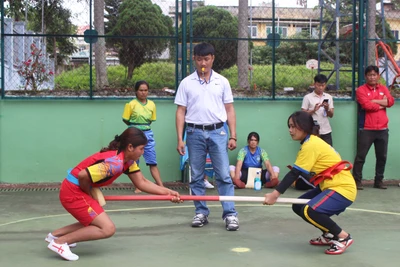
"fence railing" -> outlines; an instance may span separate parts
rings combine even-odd
[[[329,76],[328,89],[336,98],[353,99],[355,87],[363,82],[363,69],[368,63],[369,43],[376,43],[379,38],[393,53],[388,55],[379,48],[377,61],[382,69],[382,81],[395,88],[397,72],[392,63],[400,58],[399,44],[400,12],[395,6],[383,3],[376,19],[376,37],[371,38],[367,33],[368,21],[363,20],[370,8],[362,1],[336,1],[335,6],[321,0],[317,6],[295,7],[283,6],[285,2],[274,0],[269,4],[264,3],[256,6],[205,6],[205,1],[173,0],[137,0],[111,1],[105,0],[105,16],[98,16],[103,12],[94,12],[101,1],[79,1],[74,4],[70,1],[58,1],[59,5],[51,5],[51,0],[40,3],[26,1],[26,6],[10,6],[3,1],[1,17],[1,42],[2,46],[1,65],[1,94],[3,98],[18,97],[94,98],[121,97],[133,97],[132,87],[137,80],[147,80],[151,86],[150,95],[161,97],[168,95],[161,89],[166,87],[176,89],[181,79],[193,71],[192,53],[194,44],[205,41],[214,45],[216,52],[213,69],[229,79],[236,98],[289,99],[302,97],[312,88],[313,78],[318,72]]]

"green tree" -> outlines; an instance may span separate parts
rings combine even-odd
[[[105,34],[108,35],[112,35],[112,31],[115,27],[117,23],[119,16],[119,8],[124,0],[105,0],[105,10],[106,12],[104,16],[106,20],[104,24],[105,30]],[[118,49],[118,42],[116,38],[106,38],[106,44],[108,48],[117,51]]]
[[[7,6],[5,6],[4,12],[4,16],[9,18],[13,18],[15,21],[19,21],[24,20],[25,15],[25,9],[29,7],[27,3],[23,3],[26,1],[20,0],[9,0],[9,5]],[[5,4],[3,3],[2,3],[3,5]]]
[[[114,39],[115,43],[119,50],[119,55],[120,63],[128,67],[127,76],[128,80],[132,78],[134,69],[140,66],[147,61],[150,61],[157,58],[169,47],[170,41],[164,38],[157,38],[163,36],[173,36],[173,30],[171,18],[162,14],[162,11],[158,5],[152,3],[151,0],[124,0],[118,10],[118,18],[116,24],[110,30],[109,34],[122,36],[122,38]]]
[[[62,6],[62,1],[58,0],[44,0],[43,5],[43,12],[44,16],[42,16],[42,1],[36,1],[33,6],[30,7],[30,18],[28,25],[29,29],[35,32],[42,32],[42,25],[43,27],[43,33],[51,35],[70,35],[76,33],[77,27],[71,23],[71,11]],[[55,67],[54,69],[56,74],[57,66],[63,63],[61,62],[69,57],[68,56],[78,50],[71,39],[67,37],[59,37],[53,36],[51,37],[46,37],[46,45],[47,53],[51,54],[54,60]]]
[[[309,33],[305,32],[301,32],[290,37],[288,40],[293,39],[304,39],[304,41],[286,41],[288,42],[281,41],[281,45],[276,49],[276,60],[278,64],[297,65],[305,65],[309,59],[318,59],[318,42],[314,42],[310,40]]]
[[[353,41],[351,31],[347,34],[339,37],[345,42],[340,42],[340,62],[346,64],[351,64],[351,59],[352,49],[351,42]],[[376,23],[371,22],[376,25],[375,30],[376,34],[381,38],[383,38],[383,28],[382,23],[384,23],[385,33],[386,40],[395,40],[390,27],[386,20],[376,16]],[[328,42],[324,45],[323,49],[325,49],[328,55],[335,59],[335,44],[333,41],[335,38],[335,29],[328,34],[327,38]],[[355,16],[359,16],[359,14],[352,14],[353,10],[353,3],[356,1],[350,0],[340,1],[340,12],[343,14],[351,14]],[[332,22],[334,19],[334,8],[332,9],[327,8],[324,17],[324,22]],[[340,20],[341,26],[352,24],[352,16],[343,16]],[[397,53],[397,43],[393,41],[387,43],[391,49],[394,55]],[[374,60],[375,56],[375,43],[373,42],[368,49]],[[370,10],[364,12],[375,14],[375,7],[369,4],[365,6]],[[324,0],[326,4],[334,7],[336,4],[336,0]],[[355,57],[356,62],[358,62],[359,53],[358,49],[358,45],[356,45]],[[357,28],[355,31],[355,37],[358,39],[359,33]],[[364,26],[364,37],[367,38],[367,30]],[[396,0],[391,2],[396,6],[400,1]],[[379,56],[383,56],[382,50],[379,50]],[[327,24],[324,24],[324,29],[327,30]],[[376,39],[373,35],[370,39]],[[358,18],[356,18],[356,22],[358,22]],[[356,12],[359,12],[358,8]]]
[[[105,0],[105,9],[106,13],[104,17],[108,20],[106,21],[105,22],[105,32],[106,34],[110,34],[117,23],[119,14],[118,11],[119,8],[123,1],[124,0]],[[108,44],[108,39],[107,42]]]
[[[394,6],[396,9],[400,9],[400,0],[391,0],[391,2]]]
[[[200,7],[193,10],[193,43],[203,42],[207,42],[213,45],[216,51],[215,62],[214,60],[213,69],[219,73],[222,69],[228,68],[236,64],[237,57],[236,59],[237,51],[237,40],[226,40],[230,38],[238,38],[238,19],[225,10],[214,6],[203,6],[205,7]],[[190,36],[189,20],[187,21],[187,39],[188,41]],[[182,33],[182,24],[179,29],[179,37]]]
[[[377,18],[376,22],[376,33],[378,37],[382,39],[383,42],[387,44],[390,48],[394,55],[396,55],[398,50],[396,39],[393,34],[391,30],[390,26],[385,20],[383,21],[385,30],[385,35],[383,33],[382,20]],[[340,58],[341,62],[349,64],[351,63],[351,57],[348,55],[351,55],[351,47],[350,42],[346,42],[341,45],[341,49]],[[355,59],[358,63],[359,55],[358,45],[356,45]],[[385,55],[382,50],[379,46],[378,51],[378,56],[381,57]],[[352,37],[350,33],[344,37],[343,41],[344,40],[351,40]],[[331,47],[327,51],[328,55],[333,55],[334,51]],[[359,32],[358,34],[358,28],[355,33],[357,39]],[[375,60],[375,43],[374,45],[373,51],[374,55]],[[383,40],[384,35],[385,36],[385,40]],[[385,41],[390,40],[389,42]]]
[[[294,35],[288,38],[281,40],[280,45],[276,49],[275,59],[277,64],[290,65],[302,65],[306,63],[310,59],[316,59],[318,56],[318,42],[309,39],[309,33],[303,32]],[[263,65],[272,64],[272,47],[268,46],[259,46],[253,48],[253,64],[259,64]],[[291,41],[291,39],[296,39],[296,41]],[[304,41],[300,40],[304,38]]]

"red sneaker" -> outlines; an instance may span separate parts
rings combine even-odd
[[[344,253],[349,246],[353,243],[353,238],[352,240],[350,233],[345,239],[333,240],[330,248],[325,250],[326,255],[327,254],[334,255],[338,255]]]

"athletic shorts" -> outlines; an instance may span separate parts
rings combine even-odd
[[[63,182],[62,182],[60,191],[59,198],[63,207],[84,226],[90,225],[95,218],[99,215],[104,212],[104,210],[95,199],[83,192],[80,187],[70,182],[65,178]]]
[[[144,151],[143,158],[145,159],[146,165],[150,166],[151,165],[157,165],[156,154],[155,147],[156,143],[154,139],[153,131],[151,130],[146,130],[148,131],[143,131],[146,136],[148,141],[145,147],[144,146]]]
[[[334,215],[338,215],[342,212],[353,203],[353,202],[344,197],[340,194],[333,190],[329,189],[321,191],[319,187],[310,190],[298,198],[307,199],[312,199],[306,204],[311,208],[316,211],[330,216]]]

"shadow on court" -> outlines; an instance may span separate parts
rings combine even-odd
[[[221,216],[222,210],[219,202],[209,202],[211,213],[209,217],[210,223],[202,228],[191,228],[190,223],[194,213],[193,203],[189,202],[178,204],[163,201],[141,202],[107,202],[106,210],[116,225],[117,233],[109,239],[80,243],[72,251],[80,256],[79,260],[71,264],[75,266],[137,266],[141,267],[164,266],[184,267],[191,266],[256,266],[293,267],[348,266],[357,267],[380,266],[391,267],[398,266],[398,251],[400,236],[400,188],[392,186],[387,190],[368,188],[358,193],[357,200],[349,209],[334,220],[353,236],[354,244],[342,255],[324,255],[324,247],[316,247],[308,244],[309,239],[319,236],[320,232],[292,212],[290,205],[282,204],[267,207],[257,203],[236,202],[236,206],[239,213],[240,230],[236,232],[226,232]],[[44,239],[48,232],[76,221],[60,205],[57,191],[24,191],[4,192],[0,193],[0,267],[33,266],[45,267],[66,264],[58,255],[48,249]],[[264,189],[259,193],[249,189],[236,190],[236,195],[251,196],[261,196],[272,190]],[[121,195],[133,194],[130,190],[105,190],[104,195]],[[302,192],[289,189],[282,197],[298,197]],[[206,192],[211,195],[218,194],[214,188]],[[187,190],[181,190],[181,194],[187,194]]]

